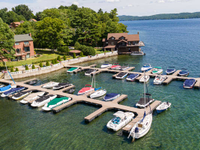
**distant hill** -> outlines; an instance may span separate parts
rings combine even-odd
[[[160,14],[149,16],[140,16],[142,17],[136,16],[125,16],[127,15],[118,16],[120,21],[126,21],[141,20],[155,20],[170,19],[185,19],[196,18],[200,18],[200,12],[196,12],[192,13],[185,13],[169,14]]]

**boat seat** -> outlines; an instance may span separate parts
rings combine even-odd
[[[143,125],[142,124],[138,124],[138,127],[143,128]]]

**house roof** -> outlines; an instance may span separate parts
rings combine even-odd
[[[37,22],[37,20],[35,19],[31,19],[28,21],[32,21]]]
[[[20,26],[20,22],[13,22],[10,24],[19,24]]]
[[[121,40],[116,43],[125,42],[127,43],[127,41],[125,40]]]
[[[79,50],[72,50],[68,52],[71,53],[76,53],[77,54],[82,52]]]
[[[105,47],[103,48],[115,48],[117,46],[115,45],[109,45]]]
[[[125,40],[126,39],[129,41],[140,41],[139,34],[135,34],[121,33],[108,33],[107,39],[112,38],[110,37],[115,37],[115,40],[119,40],[119,38],[123,36],[124,38],[125,36]]]
[[[28,35],[30,34],[21,34],[19,35],[15,35],[14,38],[15,42],[19,42],[28,41],[33,41],[32,37],[30,36]]]

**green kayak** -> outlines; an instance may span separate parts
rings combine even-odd
[[[72,72],[78,69],[78,67],[74,67],[70,68],[67,72]]]

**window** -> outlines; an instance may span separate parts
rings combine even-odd
[[[26,47],[24,48],[25,52],[30,52],[30,48],[28,47]]]
[[[16,53],[20,53],[21,51],[22,50],[18,48],[17,50],[16,48]]]
[[[15,43],[15,45],[19,45],[19,43]]]
[[[111,45],[114,45],[114,42],[111,42]]]
[[[123,40],[126,38],[122,36],[120,39]]]
[[[128,45],[131,45],[131,42],[128,42]]]
[[[28,42],[24,42],[25,45],[28,45],[30,43]]]
[[[115,37],[111,37],[111,40],[115,40]]]

